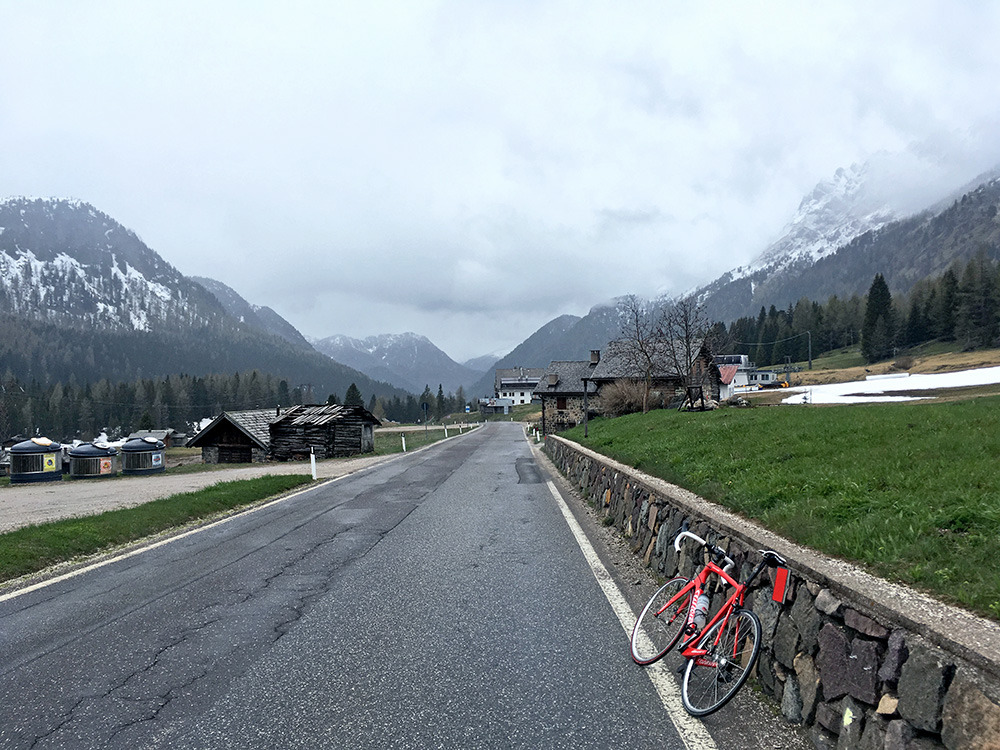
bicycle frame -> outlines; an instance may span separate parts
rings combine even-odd
[[[659,615],[685,596],[691,595],[691,601],[685,618],[685,630],[690,630],[693,626],[696,603],[711,575],[717,575],[727,584],[733,587],[733,592],[715,615],[706,624],[701,630],[692,633],[677,646],[685,658],[700,658],[709,653],[709,649],[697,648],[693,645],[701,635],[721,619],[728,619],[732,611],[743,604],[747,586],[738,582],[713,561],[709,561],[695,577],[686,585],[656,614]],[[724,630],[724,627],[719,629],[716,643]]]
[[[762,634],[759,618],[744,606],[746,594],[765,567],[785,565],[785,560],[773,550],[760,550],[761,561],[741,583],[731,573],[737,565],[725,550],[689,531],[685,524],[674,539],[674,550],[680,554],[682,539],[689,538],[698,543],[698,549],[707,552],[706,561],[690,580],[678,575],[660,587],[641,611],[633,628],[630,647],[633,660],[643,666],[651,664],[675,648],[686,661],[681,687],[682,700],[686,710],[694,716],[704,716],[714,712],[727,703],[751,675],[760,654]],[[732,588],[711,619],[705,609],[707,588],[713,575]],[[783,599],[787,570],[784,575],[776,574],[774,600],[779,602],[778,587],[780,582]]]

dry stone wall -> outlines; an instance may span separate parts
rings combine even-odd
[[[764,692],[773,697],[788,723],[808,725],[817,749],[914,750],[945,747],[949,750],[1000,750],[1000,629],[993,623],[952,608],[791,543],[676,486],[663,482],[555,436],[546,438],[545,450],[559,470],[622,532],[644,564],[664,579],[679,575],[690,577],[702,562],[688,546],[676,553],[671,542],[684,520],[694,532],[728,550],[744,578],[760,559],[757,550],[773,548],[788,560],[790,584],[783,604],[772,601],[773,584],[764,573],[746,601],[762,621],[764,640],[756,677]],[[724,597],[716,595],[712,602],[718,607]]]

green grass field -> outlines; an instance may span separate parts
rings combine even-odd
[[[879,575],[919,587],[947,600],[1000,620],[1000,489],[1000,396],[939,403],[878,404],[835,407],[724,408],[707,414],[666,411],[591,422],[587,440],[579,427],[563,435],[643,471],[684,487],[758,522],[788,538],[835,556],[860,562]]]
[[[270,475],[250,480],[222,482],[198,491],[180,494],[129,508],[109,511],[93,516],[67,519],[22,528],[0,535],[0,581],[6,581],[36,572],[54,564],[84,557],[194,521],[255,503],[290,490],[312,481],[309,475]]]
[[[445,430],[443,425],[428,425],[426,431],[422,428],[403,432],[395,431],[383,432],[376,430],[375,435],[375,455],[387,455],[402,452],[402,436],[405,436],[406,448],[407,452],[412,451],[441,440],[445,438]],[[448,425],[448,436],[453,437],[461,433],[458,426]],[[462,427],[462,433],[467,432],[468,428]]]

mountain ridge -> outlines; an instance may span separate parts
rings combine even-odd
[[[367,394],[406,395],[400,389],[376,380],[300,345],[234,318],[207,288],[182,274],[141,241],[138,235],[83,200],[10,198],[0,202],[0,361],[15,377],[48,381],[74,378],[93,382],[106,376],[119,380],[185,373],[198,375],[258,369],[288,380],[292,385],[309,384],[324,398],[330,392],[342,396],[352,381]]]
[[[445,393],[457,393],[460,387],[465,392],[482,373],[459,364],[453,360],[423,335],[408,332],[401,334],[382,334],[360,339],[338,334],[314,341],[313,346],[318,351],[374,377],[376,373],[380,379],[419,394],[428,386],[435,392],[440,384]]]

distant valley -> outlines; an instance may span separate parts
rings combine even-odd
[[[229,373],[257,369],[311,390],[315,397],[344,393],[353,381],[365,395],[390,399],[437,389],[471,399],[493,393],[493,367],[545,367],[553,360],[584,360],[591,349],[602,349],[619,334],[620,323],[615,299],[595,305],[585,316],[562,315],[548,322],[502,358],[488,357],[456,363],[426,337],[413,333],[387,334],[360,339],[341,334],[310,341],[272,309],[249,302],[220,280],[183,276],[129,229],[95,208],[81,201],[13,198],[0,203],[0,367],[16,378],[43,382],[121,380],[177,374]],[[822,302],[832,295],[864,295],[875,273],[882,273],[894,295],[907,293],[913,285],[983,251],[995,260],[1000,254],[1000,171],[993,169],[960,190],[947,190],[909,214],[883,201],[869,183],[887,178],[868,165],[842,170],[806,195],[782,235],[752,262],[729,272],[693,292],[712,319],[726,322],[758,314],[762,306],[784,308],[804,297]]]

